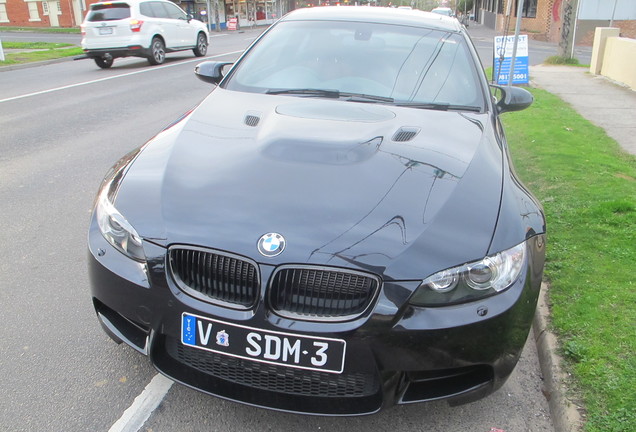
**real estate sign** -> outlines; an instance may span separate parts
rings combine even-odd
[[[500,85],[507,85],[510,77],[515,36],[498,36],[494,38],[493,80]],[[529,84],[528,59],[528,35],[519,35],[515,61],[513,72],[513,84]]]

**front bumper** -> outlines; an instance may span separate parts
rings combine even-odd
[[[371,308],[358,318],[344,322],[320,322],[296,321],[278,316],[266,309],[264,300],[248,310],[229,309],[191,297],[179,289],[166,270],[166,249],[148,242],[144,246],[148,262],[143,264],[132,261],[110,246],[93,223],[89,235],[89,264],[93,301],[101,324],[114,340],[123,341],[145,354],[160,372],[180,383],[215,396],[256,406],[291,412],[327,415],[356,415],[373,413],[392,405],[446,399],[452,404],[469,402],[490,394],[502,385],[515,367],[529,331],[540,287],[544,254],[542,235],[529,240],[529,263],[516,283],[506,291],[478,302],[452,306],[431,308],[413,307],[407,301],[419,282],[384,282]],[[241,359],[193,348],[181,343],[181,319],[184,312],[260,329],[345,340],[347,346],[343,372],[339,374],[293,368]],[[263,281],[267,281],[274,269],[267,266],[259,266]]]

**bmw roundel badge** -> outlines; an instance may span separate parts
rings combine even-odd
[[[262,236],[261,236],[257,244],[258,251],[264,256],[269,257],[273,257],[278,255],[284,251],[286,243],[284,237],[277,233],[268,233]]]

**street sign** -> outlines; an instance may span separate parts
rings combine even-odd
[[[507,85],[510,77],[515,36],[498,36],[494,38],[493,80],[500,85]],[[528,35],[519,35],[517,43],[517,49],[513,73],[513,84],[529,84],[528,59]]]

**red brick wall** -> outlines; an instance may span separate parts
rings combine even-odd
[[[553,0],[539,0],[537,3],[536,18],[522,18],[521,23],[521,31],[529,36],[529,38],[546,41],[549,39],[550,30],[552,22],[552,14]],[[503,12],[507,11],[507,3],[512,1],[512,10],[514,11],[508,23],[508,29],[509,33],[513,33],[516,25],[516,0],[504,0]],[[505,16],[501,15],[500,14],[501,30],[505,27]]]
[[[29,21],[30,17],[27,3],[22,0],[7,0],[5,4],[9,21],[9,23],[3,23],[2,26],[14,26],[37,27],[45,27],[50,26],[48,19],[48,16],[43,16],[42,6],[40,2],[38,2],[38,6],[40,21]]]
[[[636,20],[631,20],[629,21],[617,21],[613,24],[619,27],[621,31],[620,36],[629,38],[636,39]]]
[[[522,32],[526,32],[530,38],[540,40],[559,43],[561,39],[561,32],[563,23],[565,4],[569,3],[572,8],[570,12],[570,19],[574,20],[574,14],[573,9],[576,4],[573,0],[538,0],[536,18],[523,18],[521,25]],[[595,27],[606,27],[610,25],[608,20],[602,20],[594,21],[582,20],[577,23],[576,45],[592,45],[594,36],[594,31]],[[613,25],[620,28],[622,37],[632,38],[636,39],[636,20],[615,21]],[[511,17],[509,25],[509,32],[513,31],[515,27],[515,17]],[[500,26],[499,30],[503,30],[504,24],[504,17],[500,14],[499,19]],[[514,6],[515,0],[504,0],[504,12],[506,9],[506,3],[512,1]]]
[[[29,21],[30,17],[29,13],[28,4],[23,0],[6,0],[5,6],[10,23],[1,23],[0,27],[5,26],[36,27],[51,27],[49,16],[43,14],[42,1],[36,2],[38,8],[40,21]],[[73,14],[72,4],[71,0],[60,0],[62,14],[58,15],[59,27],[72,27],[76,26]],[[91,5],[99,0],[86,0],[86,5],[87,9]],[[57,13],[57,8],[51,8],[50,13]],[[86,11],[83,11],[84,16]]]
[[[596,27],[609,27],[609,20],[580,20],[577,24],[576,44],[579,45],[591,46],[593,45],[595,30]],[[623,21],[613,21],[613,27],[619,28],[621,37],[636,39],[636,20],[627,20]]]

